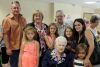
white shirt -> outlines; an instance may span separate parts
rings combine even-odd
[[[97,29],[95,28],[93,29],[91,29],[91,30],[95,36],[99,35],[97,33]]]
[[[67,26],[70,26],[67,24],[68,23],[64,24],[61,25],[57,23],[58,31],[59,36],[64,36],[64,32]]]

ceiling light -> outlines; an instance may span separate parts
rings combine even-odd
[[[87,4],[93,4],[97,2],[91,2],[93,1],[89,2],[84,2]]]

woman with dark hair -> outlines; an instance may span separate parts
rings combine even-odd
[[[76,18],[73,24],[74,37],[76,41],[77,44],[84,43],[86,44],[88,48],[88,52],[86,56],[84,61],[84,65],[87,66],[90,64],[91,64],[90,59],[91,56],[93,52],[94,48],[94,38],[92,33],[91,30],[87,29],[86,31],[86,28],[84,20],[82,18],[78,18],[77,20]]]
[[[72,64],[72,66],[70,67],[73,67],[73,59],[74,61],[75,55],[76,43],[74,39],[73,33],[73,29],[72,28],[68,26],[68,28],[67,26],[64,32],[64,36],[67,40],[68,41],[67,44],[65,51],[66,54],[69,54],[72,59],[72,61],[70,61]]]

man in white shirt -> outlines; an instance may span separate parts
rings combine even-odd
[[[96,27],[98,26],[100,21],[100,17],[96,15],[93,15],[90,20],[90,28],[94,35],[97,36],[97,31]]]
[[[97,34],[97,30],[96,27],[98,26],[100,21],[100,17],[96,15],[93,15],[90,20],[90,28],[96,38]],[[93,65],[93,67],[100,67],[100,63],[99,65]]]
[[[65,16],[62,10],[57,10],[56,13],[56,19],[55,19],[57,24],[58,30],[58,34],[62,36],[64,35],[64,31],[67,26],[70,26],[68,24],[64,24],[64,18]]]

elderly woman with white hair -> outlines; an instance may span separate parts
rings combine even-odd
[[[54,49],[51,51],[48,50],[45,55],[42,62],[42,67],[70,67],[70,62],[71,60],[70,55],[66,55],[66,53],[64,53],[65,48],[67,44],[67,41],[65,37],[61,36],[60,36],[56,38],[55,43]]]

